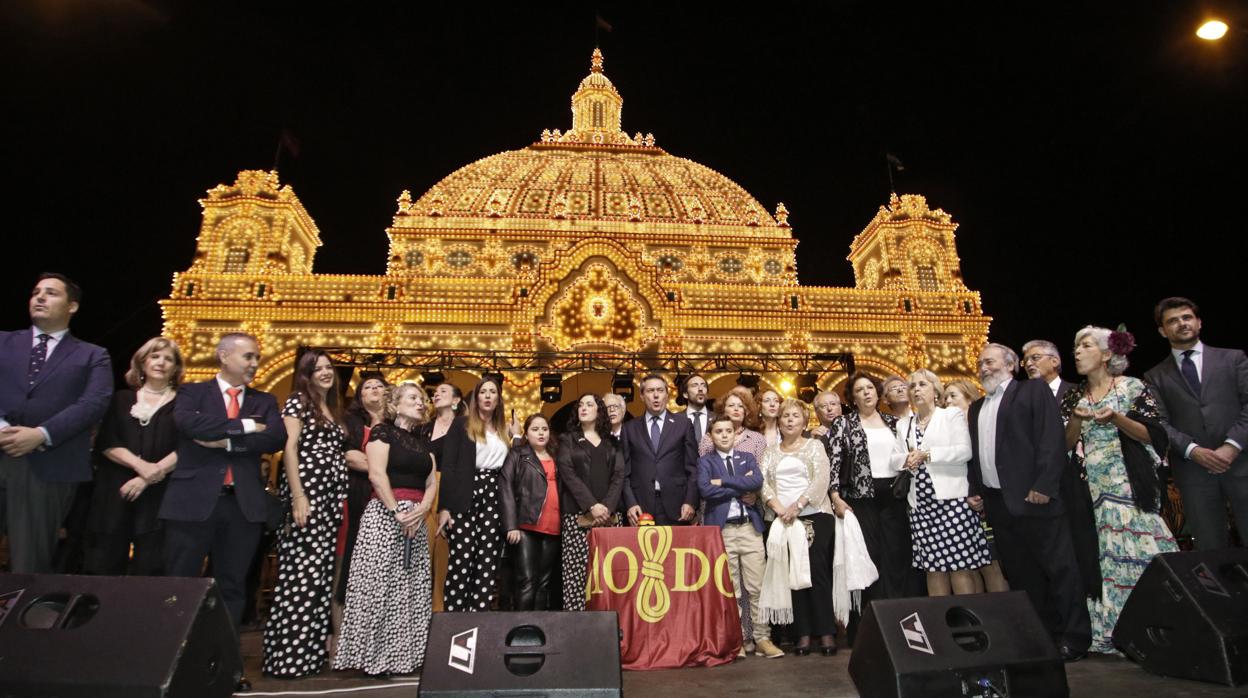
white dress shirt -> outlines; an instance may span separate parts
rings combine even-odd
[[[739,499],[735,497],[731,501],[727,518],[738,518],[746,515]],[[723,461],[729,458],[734,458],[735,450],[725,453],[716,449],[717,456]],[[725,463],[725,469],[731,475],[736,472],[740,463],[734,460],[732,471],[728,471],[727,465]]]
[[[1048,383],[1048,387],[1054,396],[1056,398],[1060,389],[1062,379],[1060,375],[1052,381]]]
[[[1198,340],[1196,344],[1189,349],[1192,351],[1191,360],[1195,366],[1198,378],[1203,382],[1203,359],[1204,347],[1203,343]],[[1183,355],[1186,350],[1172,348],[1172,355],[1182,376],[1182,371]]]
[[[231,388],[240,388],[241,390],[237,397],[240,416],[242,413],[242,407],[247,390],[245,385],[234,386],[225,381],[219,373],[216,377],[217,384],[227,410],[227,415],[231,399],[227,391]],[[240,418],[244,434],[254,433],[256,429],[255,421],[251,419]],[[228,437],[226,440],[226,450],[231,452],[232,448],[231,440]]]
[[[995,391],[986,395],[980,410],[977,425],[979,441],[979,452],[978,457],[983,485],[999,490],[1001,486],[995,460],[996,450],[995,446],[996,426],[1001,399],[1013,378],[1007,378]]]
[[[37,327],[32,326],[32,349],[39,344],[38,336],[41,334],[48,334],[50,338],[47,343],[45,359],[50,358],[56,348],[69,330],[68,328],[55,332],[51,332],[45,333]]]

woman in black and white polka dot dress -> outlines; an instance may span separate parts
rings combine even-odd
[[[432,612],[432,576],[425,518],[438,490],[435,466],[423,428],[428,407],[422,387],[407,381],[395,387],[390,396],[388,411],[394,415],[394,424],[380,424],[372,429],[366,449],[373,492],[361,521],[349,577],[344,617],[334,669],[360,669],[373,676],[413,673],[423,664]]]
[[[346,431],[342,424],[337,401],[336,374],[330,358],[320,351],[307,351],[296,367],[293,392],[287,400],[282,414],[289,437],[283,455],[284,468],[280,486],[281,494],[290,505],[290,525],[278,535],[278,575],[269,618],[263,634],[263,670],[266,675],[289,678],[318,674],[327,657],[327,640],[332,631],[330,608],[336,541],[348,473],[345,460]]]
[[[447,535],[449,556],[444,586],[444,610],[449,611],[487,611],[491,609],[502,548],[501,512],[499,500],[500,472],[509,449],[510,439],[504,417],[504,409],[500,383],[492,376],[480,380],[469,396],[466,415],[456,419],[444,438],[439,523],[439,534]]]
[[[911,374],[908,380],[912,413],[897,423],[898,448],[890,460],[897,469],[909,469],[913,474],[909,495],[913,566],[926,572],[928,594],[933,596],[975,592],[975,570],[992,561],[978,516],[968,505],[967,464],[972,454],[969,430],[964,415],[955,408],[940,408],[941,384],[935,373],[922,369]]]

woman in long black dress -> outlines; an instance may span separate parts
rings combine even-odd
[[[423,389],[413,382],[404,382],[395,387],[388,401],[395,423],[383,423],[372,429],[366,450],[373,493],[362,518],[349,580],[345,614],[334,669],[360,669],[373,676],[415,672],[423,663],[432,611],[432,577],[425,519],[437,492],[436,464],[422,430],[427,410]]]
[[[589,528],[619,524],[619,506],[625,471],[623,452],[617,441],[609,436],[610,430],[604,399],[587,392],[578,399],[576,411],[560,439],[556,459],[560,484],[563,597],[564,610],[583,611],[586,607],[586,594]]]
[[[147,341],[135,352],[125,378],[130,388],[115,393],[96,440],[98,455],[94,489],[87,529],[87,545],[84,569],[90,574],[123,575],[130,571],[137,575],[159,575],[163,567],[163,528],[157,514],[163,496],[165,476],[176,467],[178,434],[172,418],[176,389],[183,375],[183,358],[176,344],[170,339],[157,337]]]
[[[487,376],[480,380],[470,395],[466,415],[455,420],[446,435],[443,450],[439,532],[448,536],[449,559],[444,588],[444,607],[446,611],[489,611],[495,595],[495,583],[502,551],[501,511],[499,500],[499,482],[501,469],[509,449],[510,439],[504,417],[504,408],[500,380]]]
[[[289,678],[318,674],[327,657],[327,641],[331,633],[331,600],[336,536],[341,520],[341,508],[346,489],[347,468],[345,462],[346,436],[337,402],[337,374],[327,354],[315,350],[306,352],[296,367],[293,390],[282,412],[289,439],[283,453],[283,476],[280,487],[283,498],[291,503],[291,524],[278,535],[278,579],[274,589],[272,609],[263,636],[264,659],[262,669],[268,675]]]
[[[431,451],[437,459],[441,456],[444,443],[443,437],[447,434],[456,418],[464,413],[465,406],[462,393],[459,388],[450,383],[445,382],[436,386],[431,397],[434,417],[422,427],[422,431],[426,436],[429,442]]]

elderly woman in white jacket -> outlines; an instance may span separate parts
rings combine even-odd
[[[897,448],[891,458],[893,467],[913,472],[908,496],[914,567],[925,571],[928,593],[932,596],[975,593],[975,570],[992,562],[979,518],[967,502],[968,490],[967,467],[972,455],[971,441],[966,419],[960,410],[940,407],[942,386],[938,376],[925,369],[921,369],[908,376],[912,413],[897,423]]]

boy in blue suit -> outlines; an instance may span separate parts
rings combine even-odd
[[[742,502],[742,497],[759,490],[763,484],[761,470],[752,454],[734,451],[735,425],[727,416],[716,416],[708,427],[715,450],[699,458],[697,465],[698,487],[705,504],[704,525],[720,526],[733,585],[739,595],[742,589],[748,593],[756,655],[771,658],[781,657],[785,654],[770,639],[770,628],[760,609],[759,602],[765,567],[765,559],[762,516],[757,509]],[[746,653],[743,646],[740,657]]]

